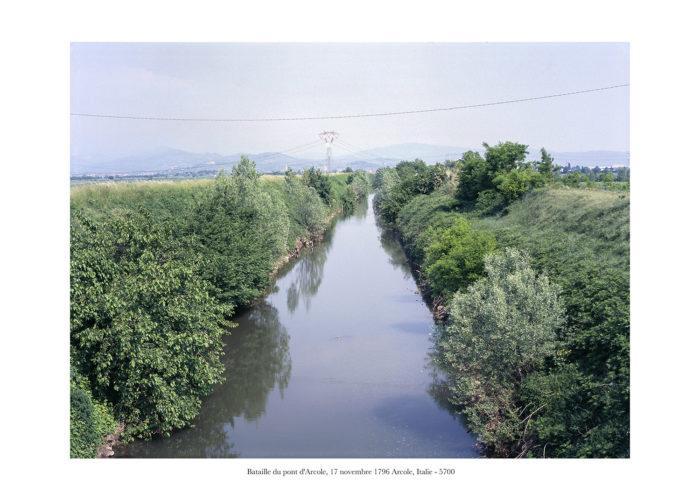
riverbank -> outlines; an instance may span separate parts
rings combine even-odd
[[[479,452],[461,419],[444,399],[441,373],[430,362],[433,326],[432,315],[420,297],[399,242],[377,225],[374,213],[361,203],[353,213],[340,216],[321,242],[302,251],[300,258],[281,269],[268,295],[234,318],[238,325],[225,348],[226,381],[207,396],[193,426],[150,441],[137,440],[124,447],[117,456],[142,458],[249,457],[379,458],[400,457],[479,457]]]
[[[558,183],[526,193],[493,216],[489,207],[468,208],[456,198],[457,183],[440,176],[441,167],[407,162],[400,168],[377,172],[377,209],[398,233],[417,280],[442,327],[437,343],[439,356],[450,375],[450,401],[458,406],[490,456],[620,457],[629,455],[629,193],[600,189],[569,188]],[[432,186],[432,193],[420,193],[422,177],[445,180]],[[518,349],[512,357],[508,346],[498,347],[504,338]],[[583,435],[571,430],[586,429]]]
[[[148,438],[188,426],[197,414],[203,398],[223,379],[223,336],[231,321],[224,320],[261,297],[283,264],[298,256],[304,246],[316,243],[341,211],[355,205],[366,193],[367,180],[360,175],[327,177],[320,174],[311,179],[288,175],[281,182],[261,180],[244,160],[230,176],[219,176],[216,181],[79,186],[71,191],[71,364],[88,379],[93,397],[109,406],[124,428],[123,439]],[[194,362],[193,370],[180,371],[177,366]],[[123,338],[118,352],[109,339]],[[102,356],[109,356],[110,364],[102,364]]]

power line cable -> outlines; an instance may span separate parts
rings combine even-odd
[[[291,154],[296,154],[305,151],[321,144],[319,141],[314,141],[314,142],[303,145],[298,146],[284,151],[278,152],[265,153],[255,159],[258,161],[263,160],[276,156],[281,156]]]
[[[374,113],[317,116],[297,117],[272,117],[250,118],[209,118],[144,116],[86,113],[77,113],[71,112],[71,116],[114,119],[160,121],[195,122],[268,122],[301,121],[340,119],[348,119],[393,116],[460,110],[535,101],[582,94],[605,91],[625,87],[630,87],[628,83],[608,86],[525,98],[504,100],[475,104],[433,108]]]
[[[339,143],[334,144],[340,148],[348,154],[360,160],[368,162],[375,162],[376,159],[371,159],[361,155],[354,151],[346,147]]]
[[[373,157],[370,155],[364,152],[360,149],[347,143],[347,142],[340,139],[336,139],[336,141],[340,147],[347,151],[348,151],[356,156],[361,157],[367,160],[371,161],[380,160],[380,158]]]

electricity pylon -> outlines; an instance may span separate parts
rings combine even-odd
[[[332,150],[332,142],[340,135],[334,131],[324,131],[319,134],[320,139],[326,144],[326,161],[325,172],[329,172],[331,168]]]

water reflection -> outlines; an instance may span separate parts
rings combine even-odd
[[[433,343],[430,333],[432,318],[415,285],[409,265],[394,234],[380,229],[367,205],[361,205],[353,215],[340,219],[334,230],[316,248],[308,250],[282,270],[270,295],[236,318],[239,325],[227,339],[224,359],[227,380],[206,400],[193,428],[175,433],[171,438],[130,445],[127,455],[147,457],[451,457],[479,456],[472,438],[464,431],[462,418],[453,413],[439,367],[428,356]]]
[[[227,382],[209,399],[216,409],[208,408],[209,411],[215,411],[232,423],[235,416],[241,416],[248,421],[258,420],[264,413],[268,395],[276,386],[282,397],[288,384],[291,373],[291,359],[289,353],[289,336],[286,329],[280,322],[277,310],[269,304],[264,303],[251,310],[238,320],[239,326],[233,330],[228,340],[224,360]]]
[[[435,344],[428,354],[426,369],[430,374],[431,380],[427,391],[437,406],[453,417],[461,426],[465,430],[465,434],[471,439],[467,422],[465,416],[460,412],[460,408],[451,402],[451,395],[449,387],[449,382],[443,366],[441,366],[442,359]],[[435,343],[440,335],[440,328],[436,327],[432,336]]]
[[[205,400],[201,411],[192,428],[175,432],[170,438],[158,439],[149,443],[135,442],[123,453],[127,456],[158,457],[162,456],[179,457],[236,457],[240,455],[235,451],[234,432],[237,416],[249,422],[258,420],[264,415],[269,394],[276,388],[282,398],[290,380],[292,366],[289,351],[289,336],[285,327],[280,323],[277,310],[268,304],[260,304],[237,319],[239,324],[228,337],[223,360],[226,368],[226,382],[216,388],[212,395]]]
[[[337,222],[334,222],[334,226],[327,231],[322,241],[304,254],[291,270],[293,277],[286,291],[286,302],[288,311],[293,314],[299,306],[300,301],[303,301],[306,311],[310,311],[311,300],[317,293],[323,280],[323,272],[328,255],[331,248]],[[340,221],[350,218],[364,219],[368,211],[368,202],[365,200],[356,206],[352,214],[342,217]],[[286,275],[282,274],[280,278]]]
[[[379,238],[382,248],[387,255],[390,263],[393,267],[402,271],[405,278],[411,277],[411,270],[405,254],[397,236],[396,232],[388,228],[382,227]]]
[[[304,303],[306,311],[309,311],[312,297],[317,293],[323,279],[323,270],[331,244],[331,234],[315,248],[306,253],[294,268],[292,272],[294,273],[293,278],[287,289],[287,308],[292,314],[297,308],[301,299]]]

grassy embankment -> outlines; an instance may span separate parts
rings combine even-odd
[[[368,180],[363,174],[326,176],[314,171],[301,176],[259,178],[250,162],[242,161],[233,171],[214,180],[79,185],[71,189],[71,457],[94,457],[105,435],[115,432],[118,421],[124,428],[123,439],[144,438],[167,434],[190,424],[213,385],[223,380],[222,339],[232,325],[228,319],[264,293],[280,265],[303,247],[320,238],[338,213],[351,209],[368,192]]]
[[[440,174],[441,168],[407,164],[396,173],[378,173],[377,211],[381,214],[388,213],[416,270],[423,289],[444,321],[438,347],[439,359],[448,371],[451,401],[459,407],[486,450],[492,456],[620,457],[629,455],[629,193],[595,188],[570,188],[555,179],[520,195],[492,216],[459,200],[457,178]],[[444,178],[420,195],[421,178]],[[530,176],[525,166],[513,169]]]

